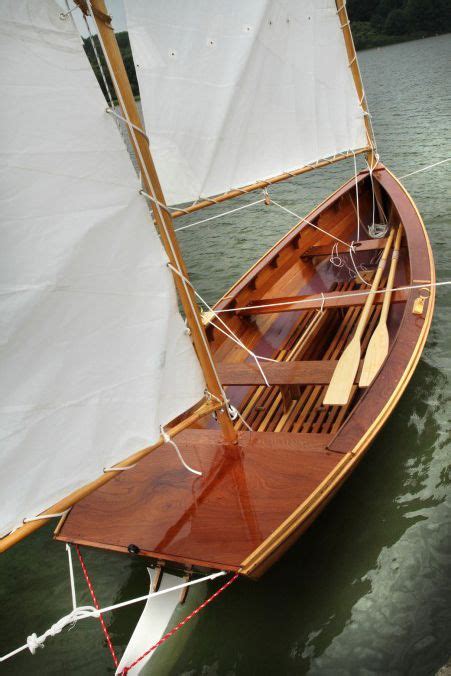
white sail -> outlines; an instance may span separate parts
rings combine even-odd
[[[360,149],[368,145],[363,111],[356,93],[335,0],[197,0],[193,3],[181,0],[125,0],[128,27],[136,68],[147,131],[150,137],[153,155],[168,204],[181,203],[216,194],[290,171],[343,151]]]
[[[204,387],[201,371],[180,315],[167,260],[143,197],[138,194],[140,185],[113,119],[105,111],[105,103],[71,19],[60,20],[61,8],[52,0],[3,0],[0,4],[1,170],[1,256],[0,279],[1,317],[0,534],[7,532],[101,474],[103,469],[157,440],[160,427],[201,399]]]

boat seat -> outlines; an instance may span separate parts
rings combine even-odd
[[[306,385],[328,385],[337,364],[337,360],[312,361],[305,361],[277,362],[260,362],[269,385],[287,386]],[[239,363],[218,363],[216,366],[220,380],[223,385],[253,385],[257,386],[266,384],[261,371],[254,362],[243,362]],[[358,382],[360,368],[356,376],[356,382]]]
[[[322,299],[321,292],[311,295],[306,295],[270,298],[255,300],[250,301],[248,305],[245,309],[237,309],[235,314],[244,316],[275,313],[326,308],[345,308],[363,306],[368,295],[359,290],[346,292],[340,291],[336,291],[324,293]],[[407,290],[401,290],[399,291],[394,291],[392,295],[391,303],[407,302]],[[374,304],[381,304],[385,295],[381,292],[375,294]]]
[[[379,250],[383,249],[386,243],[386,238],[379,239],[373,239],[363,240],[354,244],[357,252]],[[313,246],[308,249],[302,254],[301,259],[317,256],[331,256],[331,243],[324,245],[319,245]],[[337,242],[335,251],[335,255],[349,253],[349,245]]]

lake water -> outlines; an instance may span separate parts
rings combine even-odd
[[[435,317],[423,356],[402,401],[354,474],[312,528],[259,583],[240,581],[162,647],[150,672],[159,675],[207,676],[294,675],[432,675],[451,656],[451,513],[450,498],[451,301],[449,287],[438,289]],[[451,155],[449,120],[451,109],[451,35],[363,52],[359,55],[381,158],[398,176]],[[0,558],[0,654],[23,643],[28,633],[41,633],[71,608],[65,546],[51,541],[51,529],[46,527]],[[247,267],[293,224],[293,218],[273,207],[260,206],[180,233],[180,240],[194,283],[211,302],[218,298]],[[33,657],[25,652],[2,667],[5,674],[100,674],[115,673],[97,621],[88,620],[54,638]],[[404,180],[426,222],[433,247],[439,280],[451,279],[451,240],[449,197],[451,162]],[[118,555],[86,550],[86,562],[102,605],[119,602],[143,593],[148,579],[143,563]],[[276,199],[302,215],[351,175],[352,161],[275,186],[271,191]],[[142,607],[120,610],[107,618],[113,641],[121,654]],[[219,585],[212,583],[209,589],[194,588],[179,618]],[[77,566],[76,579],[81,604],[91,602]],[[224,204],[217,212],[230,208]]]

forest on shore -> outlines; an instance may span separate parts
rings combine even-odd
[[[347,0],[347,7],[356,48],[358,50],[377,47],[436,35],[451,32],[451,0]],[[139,90],[128,34],[125,30],[116,34],[130,82],[135,96],[139,96]],[[89,39],[84,39],[84,46],[100,85],[104,91],[104,86],[94,52]],[[100,55],[101,51],[97,36],[93,36]],[[101,58],[103,63],[103,54]]]
[[[451,32],[451,0],[347,0],[347,8],[355,43],[357,50],[369,48],[432,36],[445,33]]]

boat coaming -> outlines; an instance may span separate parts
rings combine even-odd
[[[291,386],[228,383],[227,394],[256,432],[241,431],[238,446],[223,443],[211,419],[202,421],[176,438],[188,462],[203,471],[203,479],[193,479],[178,467],[172,450],[165,446],[75,506],[58,534],[59,539],[125,552],[129,544],[135,544],[143,555],[160,562],[165,560],[180,568],[228,569],[257,579],[307,529],[355,467],[399,400],[417,365],[431,324],[435,289],[431,287],[421,315],[411,313],[420,290],[406,289],[391,305],[388,324],[391,345],[387,359],[370,387],[360,391],[355,383],[350,403],[345,407],[322,407],[324,368],[319,362],[335,361],[351,335],[362,306],[342,307],[337,302],[321,316],[321,302],[311,309],[246,310],[275,298],[325,294],[336,289],[339,296],[365,286],[350,278],[346,266],[337,269],[329,263],[333,241],[302,221],[268,251],[225,295],[214,307],[221,317],[247,347],[259,355],[282,362],[291,361],[315,367],[312,382]],[[399,181],[381,164],[373,173],[379,205],[394,227],[401,221],[405,232],[395,286],[435,282],[433,257],[425,228],[413,202]],[[307,219],[348,243],[355,237],[356,223],[355,181],[354,177],[309,214]],[[224,335],[216,318],[206,326],[211,348],[220,372],[237,366],[256,363],[248,353]],[[373,204],[369,172],[358,175],[360,217],[363,225],[371,224]],[[373,269],[380,242],[374,242],[375,249],[363,249],[356,254],[358,261]],[[366,335],[366,344],[380,312],[380,303],[374,307]],[[238,418],[237,429],[246,430]],[[341,256],[350,265],[349,254]]]

